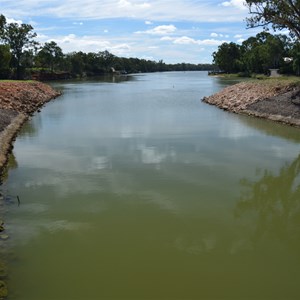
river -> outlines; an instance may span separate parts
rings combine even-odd
[[[54,83],[55,88],[62,90],[63,95],[48,104],[26,124],[16,140],[7,177],[1,188],[4,193],[12,195],[5,207],[6,232],[10,237],[5,243],[12,253],[9,262],[9,299],[16,300],[116,300],[231,299],[300,299],[300,155],[300,133],[298,129],[260,119],[232,114],[201,102],[202,97],[211,95],[232,82],[221,78],[209,77],[206,72],[171,72],[167,73],[141,74],[110,79]],[[16,194],[21,200],[20,206],[16,200]]]

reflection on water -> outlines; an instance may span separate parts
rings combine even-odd
[[[277,238],[284,242],[286,246],[297,247],[293,250],[299,251],[300,223],[300,155],[293,162],[282,167],[278,175],[273,174],[267,170],[264,171],[261,179],[253,182],[246,179],[241,180],[241,185],[246,186],[245,190],[236,206],[236,214],[240,217],[250,213],[255,221],[252,225],[254,234],[252,238],[256,241],[269,237]]]
[[[20,135],[15,144],[14,152],[18,163],[17,168],[9,170],[9,179],[3,184],[5,189],[21,196],[21,206],[9,207],[7,230],[11,237],[8,242],[17,259],[10,263],[10,281],[11,299],[49,300],[104,299],[298,299],[300,295],[298,280],[300,274],[299,265],[299,140],[295,129],[273,123],[228,113],[203,103],[199,99],[222,88],[227,83],[222,79],[209,77],[203,72],[141,74],[132,79],[115,84],[110,81],[88,81],[55,83],[64,92],[63,96],[48,105],[28,123],[31,134]]]
[[[15,156],[13,152],[9,155],[7,166],[7,168],[6,168],[1,176],[0,180],[0,184],[4,181],[6,181],[8,177],[9,173],[9,170],[12,170],[17,168],[18,166],[18,164]]]
[[[261,119],[259,119],[255,117],[249,117],[245,118],[244,116],[240,116],[239,118],[241,122],[245,123],[246,124],[251,127],[258,129],[260,131],[264,132],[268,135],[284,138],[284,139],[292,141],[299,143],[300,139],[299,128],[290,127],[289,125],[284,125],[280,123],[276,123],[272,121]]]

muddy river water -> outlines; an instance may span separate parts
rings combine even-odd
[[[264,120],[232,114],[201,102],[201,98],[214,93],[232,82],[219,78],[208,77],[206,72],[180,72],[175,73],[159,73],[72,82],[53,83],[55,87],[63,91],[63,95],[47,105],[26,124],[16,140],[8,176],[1,189],[10,195],[19,195],[21,202],[19,206],[13,201],[7,204],[5,216],[8,238],[6,245],[13,253],[9,266],[9,300],[116,300],[231,299],[300,299],[300,130]]]

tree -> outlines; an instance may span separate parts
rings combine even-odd
[[[68,58],[70,61],[71,72],[73,75],[80,76],[80,77],[83,76],[85,70],[84,69],[84,56],[85,54],[83,52],[79,51],[79,52],[68,53]]]
[[[216,65],[223,71],[228,73],[232,73],[239,72],[241,68],[240,66],[241,62],[240,63],[241,53],[240,46],[232,42],[230,43],[223,43],[223,44],[219,46],[217,51],[213,53],[213,60]]]
[[[292,49],[291,50],[291,56],[293,57],[292,66],[293,70],[297,76],[300,76],[300,43],[295,43]]]
[[[110,71],[110,68],[113,67],[114,67],[114,60],[115,56],[106,50],[102,52],[100,52],[98,53],[101,63],[106,71],[106,72]]]
[[[10,49],[8,45],[2,45],[0,44],[0,77],[1,79],[6,78],[8,77],[9,71],[9,66],[11,58]],[[3,40],[4,36],[6,22],[6,18],[1,13],[0,18],[0,42]]]
[[[10,70],[9,69],[9,68],[11,57],[10,49],[8,45],[0,45],[0,79],[3,79],[8,78]]]
[[[45,44],[39,52],[37,56],[37,58],[40,64],[44,67],[49,67],[52,73],[54,71],[55,67],[59,64],[63,57],[63,53],[61,48],[53,41],[52,41],[48,43],[46,42]]]
[[[36,48],[38,44],[34,39],[36,37],[36,33],[32,32],[33,28],[31,25],[27,24],[10,23],[10,24],[5,25],[4,32],[4,41],[7,42],[10,47],[12,55],[12,64],[16,69],[16,73],[17,79],[21,79],[22,62],[22,58],[25,54],[27,50],[28,51]]]
[[[0,40],[3,38],[4,30],[6,22],[6,20],[5,16],[1,15],[0,16]]]
[[[283,57],[289,56],[291,45],[290,39],[284,35],[273,35],[267,32],[262,32],[253,37],[251,37],[244,41],[241,46],[234,43],[224,43],[218,47],[217,51],[213,53],[213,57],[214,63],[218,65],[220,69],[226,72],[231,73],[243,72],[244,74],[259,73],[268,73],[270,68],[282,68],[284,65]]]
[[[282,35],[273,35],[269,33],[265,32],[261,32],[254,37],[250,37],[242,43],[242,55],[244,64],[248,72],[261,73],[267,73],[270,68],[277,68],[281,67],[286,50],[286,45],[288,44],[288,40],[286,36]]]
[[[252,28],[261,26],[267,29],[271,23],[274,30],[279,29],[288,29],[292,37],[296,37],[299,41],[300,37],[300,0],[246,0],[246,5],[248,6],[251,17],[247,18],[247,25]]]

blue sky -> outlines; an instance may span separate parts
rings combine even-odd
[[[8,21],[15,21],[31,24],[38,35],[37,39],[42,43],[54,40],[66,53],[74,51],[95,52],[107,50],[117,56],[141,58],[155,60],[162,60],[167,63],[212,63],[212,54],[222,42],[232,42],[239,43],[262,30],[260,29],[246,29],[245,19],[248,14],[248,10],[243,4],[243,0],[215,0],[211,1],[195,0],[63,0],[0,0],[0,14],[5,15]]]

